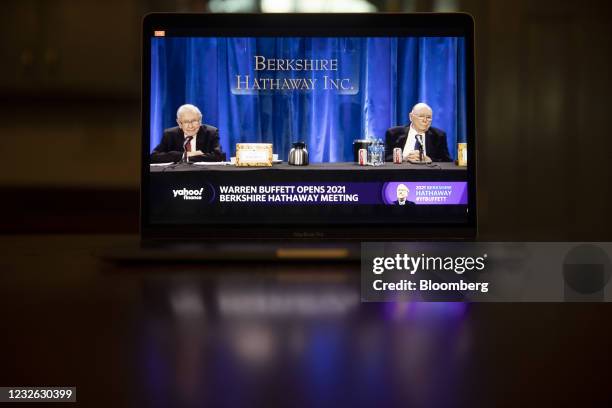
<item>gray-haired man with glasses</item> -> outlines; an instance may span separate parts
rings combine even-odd
[[[202,123],[202,115],[200,111],[196,106],[190,104],[186,104],[179,107],[177,111],[177,126],[165,130],[160,144],[155,148],[151,154],[151,163],[177,162],[184,161],[196,162],[199,161],[223,161],[223,155],[219,141],[219,134],[218,129],[212,126]]]
[[[386,145],[386,161],[393,161],[393,152],[394,148],[398,148],[402,149],[402,156],[404,161],[419,162],[448,162],[452,161],[448,149],[446,137],[446,133],[440,129],[432,127],[433,113],[431,108],[426,103],[417,103],[413,108],[409,115],[411,123],[409,125],[393,127],[387,130],[385,139]]]

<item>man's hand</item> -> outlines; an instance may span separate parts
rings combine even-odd
[[[419,150],[413,150],[408,153],[407,159],[411,161],[418,162],[420,161],[420,154]],[[428,156],[424,155],[423,156],[423,162],[426,163],[431,163],[432,161]]]
[[[199,150],[198,150],[194,152],[193,151],[191,152],[187,152],[188,157],[200,156],[203,155],[203,152]]]
[[[413,150],[409,152],[407,158],[412,161],[419,161],[420,152],[417,150]]]

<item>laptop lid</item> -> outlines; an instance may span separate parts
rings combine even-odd
[[[474,238],[477,224],[476,203],[473,20],[468,14],[148,14],[143,21],[141,219],[142,238],[261,239],[421,239]]]

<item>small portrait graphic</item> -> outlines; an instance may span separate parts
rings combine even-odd
[[[190,104],[186,104],[178,107],[176,121],[178,126],[165,129],[163,135],[161,142],[155,147],[150,157],[151,163],[155,163],[189,161],[193,162],[204,161],[212,162],[223,160],[223,155],[219,140],[219,132],[217,128],[202,122],[202,114],[196,106]]]
[[[408,200],[409,188],[404,184],[400,184],[397,186],[396,195],[397,193],[397,198],[393,203],[394,205],[412,207],[416,206],[417,205],[413,202]]]

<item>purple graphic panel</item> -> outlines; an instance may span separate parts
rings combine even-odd
[[[340,204],[344,205],[375,204],[384,204],[381,197],[381,190],[384,184],[379,182],[343,183],[321,183],[310,182],[306,183],[277,184],[263,185],[218,185],[217,190],[218,203],[242,203],[276,205],[319,205],[323,204],[328,205]]]
[[[467,182],[370,182],[324,183],[309,182],[303,183],[256,185],[219,185],[216,189],[215,199],[217,203],[226,204],[303,205],[368,205],[393,204],[397,199],[397,192],[398,186],[402,185],[408,188],[408,200],[418,205],[440,205],[467,204]]]
[[[397,194],[398,186],[402,185],[408,188],[408,193],[407,200],[413,202],[418,205],[448,205],[467,204],[467,182],[389,182],[384,184],[383,191],[383,200],[385,204],[393,204],[397,199]]]

